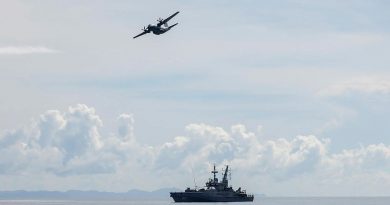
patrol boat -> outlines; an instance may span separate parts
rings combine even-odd
[[[247,194],[245,190],[241,190],[241,187],[235,190],[228,184],[228,177],[229,167],[227,164],[224,171],[223,178],[221,182],[219,182],[216,176],[217,172],[214,164],[214,169],[210,172],[213,174],[213,178],[206,182],[206,188],[196,189],[198,188],[192,189],[188,188],[183,192],[170,192],[170,197],[172,197],[175,202],[252,202],[254,199],[254,195]]]

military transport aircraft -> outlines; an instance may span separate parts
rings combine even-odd
[[[164,33],[168,31],[172,28],[178,24],[178,23],[168,26],[168,21],[178,14],[180,12],[177,12],[165,19],[159,18],[157,21],[159,22],[155,25],[150,25],[150,24],[145,28],[144,26],[143,30],[142,28],[143,32],[132,38],[134,39],[138,37],[151,32],[156,35],[159,35]],[[165,25],[164,26],[164,27],[161,26]]]

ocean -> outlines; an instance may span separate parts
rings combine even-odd
[[[261,197],[257,198],[256,197],[254,202],[244,202],[222,203],[175,203],[181,205],[195,205],[218,204],[245,205],[390,205],[390,197]],[[171,205],[176,204],[171,200],[164,199],[162,200],[98,200],[100,201],[92,200],[0,200],[0,205]]]

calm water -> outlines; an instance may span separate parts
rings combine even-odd
[[[390,197],[322,197],[264,197],[255,199],[255,202],[233,203],[175,203],[178,205],[195,205],[218,204],[241,205],[390,205]],[[0,200],[0,205],[171,205],[175,204],[170,200],[134,200],[114,201],[110,200],[96,201],[84,201],[42,200]]]

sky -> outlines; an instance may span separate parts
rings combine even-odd
[[[193,185],[194,177],[199,187],[207,180],[213,163],[220,169],[227,163],[232,166],[232,184],[234,188],[242,187],[253,193],[261,193],[271,196],[390,196],[390,69],[390,12],[390,2],[382,0],[309,1],[305,0],[182,1],[66,0],[50,1],[0,0],[0,172],[1,190],[93,190],[122,192],[133,189],[153,190],[168,187],[184,188]],[[165,18],[177,11],[181,12],[169,23],[180,23],[167,33],[159,36],[150,34],[134,39],[144,26],[155,23],[159,17]]]

